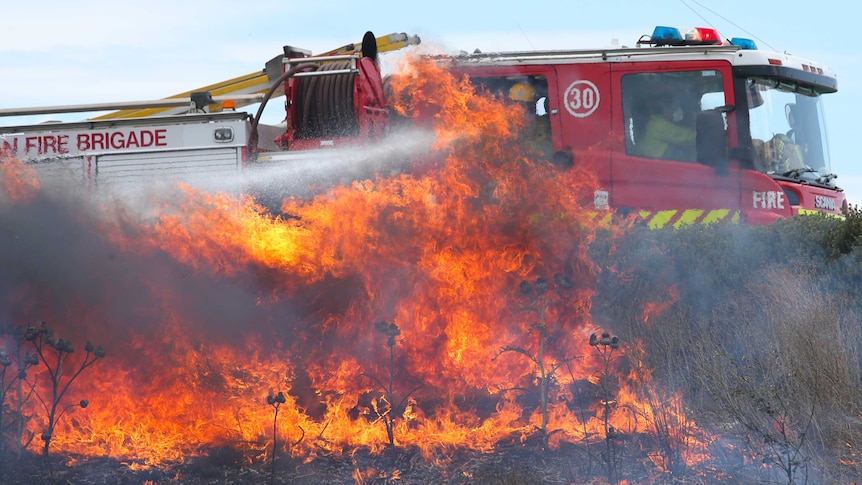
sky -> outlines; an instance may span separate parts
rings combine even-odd
[[[31,0],[4,4],[0,30],[0,108],[99,103],[158,99],[262,69],[267,60],[281,53],[283,44],[299,47],[318,53],[360,40],[368,29],[378,36],[398,32],[420,36],[423,44],[446,52],[548,49],[603,48],[615,42],[632,47],[639,37],[659,25],[716,27],[724,38],[743,37],[753,38],[761,49],[790,53],[823,63],[837,73],[839,92],[825,97],[832,169],[852,204],[862,205],[862,164],[855,163],[856,111],[862,107],[862,58],[857,46],[855,16],[846,11],[847,2],[786,0],[781,3],[750,0],[645,2],[641,0],[549,0],[477,2],[438,0],[431,2],[396,2],[385,0],[364,3],[342,0],[293,1],[158,0],[138,1],[106,0]],[[0,119],[0,125],[45,121],[45,116],[20,120]],[[96,114],[90,113],[58,118],[67,121],[83,119]]]

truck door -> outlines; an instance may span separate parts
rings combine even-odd
[[[553,67],[538,65],[526,66],[484,66],[480,69],[464,70],[469,76],[470,82],[480,91],[521,106],[527,117],[526,126],[520,136],[526,148],[533,154],[549,160],[553,157],[554,151],[560,148],[559,107],[558,93],[555,91],[556,77]]]
[[[558,150],[568,155],[575,166],[583,168],[595,174],[601,187],[606,187],[610,177],[610,154],[613,143],[611,138],[612,102],[610,64],[605,62],[590,62],[592,63],[556,64],[559,104],[552,103],[550,111],[551,115],[559,120],[560,129]]]
[[[697,152],[696,121],[701,112],[733,103],[731,75],[728,64],[720,62],[685,61],[681,62],[637,62],[612,64],[610,78],[614,95],[611,100],[613,116],[612,121],[615,144],[611,156],[608,201],[612,208],[636,214],[654,228],[670,225],[677,227],[685,224],[710,223],[728,219],[738,219],[741,197],[739,165],[708,161]],[[727,114],[722,114],[725,128],[724,149],[727,145]]]

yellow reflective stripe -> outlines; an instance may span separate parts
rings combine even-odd
[[[702,215],[704,211],[699,209],[691,209],[683,211],[681,216],[674,224],[674,228],[679,228],[684,225],[691,225],[697,222],[697,219]]]
[[[816,210],[799,208],[798,214],[803,215],[820,215],[844,219],[845,217],[844,215],[829,213]]]
[[[729,209],[718,209],[716,210],[712,210],[708,212],[701,222],[701,223],[705,224],[709,224],[717,222],[725,218],[730,213]]]
[[[683,211],[678,220],[673,223],[673,227],[678,228],[687,225],[692,225],[698,223],[707,225],[718,222],[727,218],[732,212],[728,209],[716,209],[708,211],[701,209],[688,209]],[[646,223],[650,229],[658,229],[667,225],[680,210],[666,210],[654,212],[642,210],[637,213]],[[733,223],[738,223],[740,219],[740,211],[734,211],[730,220]]]
[[[659,211],[649,220],[648,225],[650,228],[655,229],[664,227],[670,220],[679,211],[675,210],[662,210],[664,211]]]

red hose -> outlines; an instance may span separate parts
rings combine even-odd
[[[312,63],[304,63],[293,67],[281,74],[272,85],[263,98],[256,114],[252,120],[250,129],[250,133],[247,150],[248,161],[252,163],[256,160],[259,138],[258,127],[261,116],[267,102],[278,88],[283,84],[285,80],[300,72],[317,70],[319,66]]]

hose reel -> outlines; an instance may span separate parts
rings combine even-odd
[[[356,72],[348,72],[327,74],[327,71],[351,71],[351,60],[341,60],[322,63],[314,76],[303,78],[298,84],[296,97],[294,101],[296,110],[296,138],[323,138],[349,136],[356,136],[359,132],[359,124],[355,107],[355,92]]]

